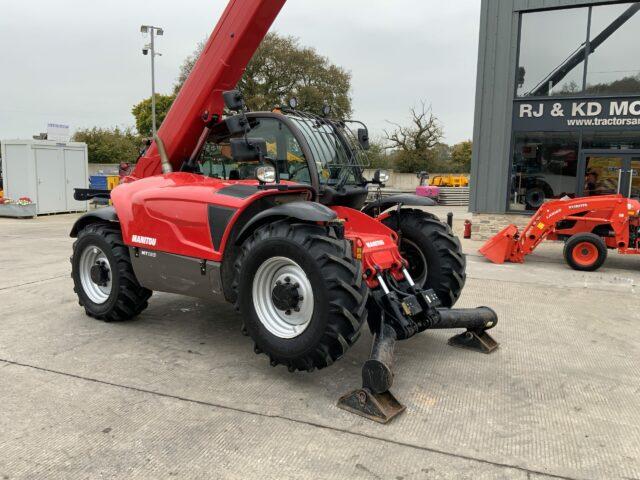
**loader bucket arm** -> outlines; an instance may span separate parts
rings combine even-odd
[[[559,220],[570,218],[571,213],[575,211],[576,206],[580,208],[586,203],[583,198],[577,199],[567,199],[548,202],[544,204],[538,209],[524,229],[520,233],[516,225],[509,225],[488,241],[479,249],[479,253],[494,263],[500,264],[507,261],[515,263],[523,263],[525,256],[533,252],[536,247],[550,235],[554,233],[556,224]]]
[[[179,93],[158,132],[158,136],[163,140],[169,161],[174,171],[178,171],[184,160],[188,159],[194,151],[205,127],[222,117],[224,105],[222,95],[222,91],[234,89],[252,57],[284,4],[286,0],[231,0],[211,35],[192,71]],[[130,178],[138,179],[162,173],[161,160],[157,146],[154,141],[138,162]]]

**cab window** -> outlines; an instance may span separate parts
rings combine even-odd
[[[280,173],[281,180],[289,180],[300,183],[311,183],[307,161],[301,147],[288,127],[278,119],[272,118],[260,118],[256,126],[249,132],[248,136],[254,138],[262,138],[267,142],[267,155],[275,161]],[[255,171],[258,166],[256,162],[234,162],[231,156],[231,151],[228,139],[217,143],[211,142],[206,143],[200,155],[201,169],[203,174],[211,177],[232,180],[255,179]]]

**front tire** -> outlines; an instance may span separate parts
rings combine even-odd
[[[606,259],[608,251],[605,243],[601,237],[592,233],[579,233],[570,237],[565,244],[563,254],[568,265],[575,270],[582,271],[594,271],[598,269],[602,266]]]
[[[135,277],[128,249],[123,242],[119,228],[105,224],[90,224],[79,232],[77,239],[73,246],[72,267],[72,277],[80,305],[84,307],[87,315],[100,320],[109,321],[121,321],[131,319],[143,311],[148,305],[147,300],[153,295],[151,291],[141,286]]]
[[[272,365],[284,364],[291,371],[320,369],[328,366],[343,356],[359,337],[361,328],[367,317],[366,303],[368,296],[368,288],[362,277],[361,263],[353,258],[350,242],[336,237],[335,233],[322,226],[282,220],[259,228],[243,244],[235,266],[234,288],[237,293],[237,305],[243,317],[245,331],[255,341],[255,352],[268,354]]]
[[[459,240],[448,225],[440,221],[435,215],[415,209],[400,210],[399,218],[395,211],[382,221],[384,225],[399,233],[401,238],[400,249],[401,254],[409,264],[408,269],[415,283],[420,287],[433,289],[444,306],[450,308],[455,304],[460,296],[466,280],[466,259]]]

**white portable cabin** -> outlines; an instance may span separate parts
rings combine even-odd
[[[88,157],[86,144],[75,142],[60,142],[45,140],[3,140],[1,145],[4,191],[4,197],[16,200],[22,197],[28,197],[36,204],[37,214],[46,214],[87,210],[87,201],[77,201],[73,198],[74,188],[88,188]]]

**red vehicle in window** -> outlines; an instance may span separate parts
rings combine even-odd
[[[404,409],[388,391],[392,382],[391,359],[394,342],[430,328],[465,328],[449,342],[490,353],[497,345],[486,331],[497,323],[496,314],[489,308],[451,310],[465,283],[465,259],[458,240],[447,225],[425,211],[404,207],[433,205],[433,201],[412,195],[380,196],[366,204],[370,186],[385,183],[385,173],[378,171],[371,182],[363,178],[369,134],[362,123],[332,118],[327,109],[320,116],[296,110],[295,105],[270,112],[247,112],[242,95],[233,88],[285,0],[232,0],[147,152],[140,159],[132,174],[109,194],[114,205],[82,216],[73,228],[74,244],[72,275],[79,300],[89,316],[108,321],[126,320],[142,312],[154,290],[208,298],[218,294],[235,304],[241,314],[242,331],[255,341],[254,352],[267,354],[272,365],[284,364],[291,371],[324,368],[338,360],[357,339],[366,320],[375,337],[372,357],[363,368],[363,388],[344,396],[339,405],[384,423]],[[107,194],[103,192],[77,190],[78,199]],[[224,108],[233,114],[222,117]]]

